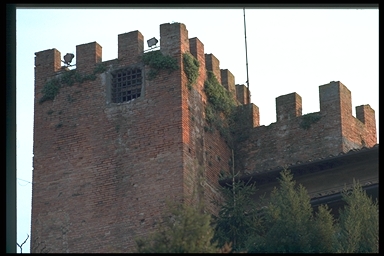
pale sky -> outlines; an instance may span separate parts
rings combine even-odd
[[[275,98],[296,91],[302,98],[302,115],[319,111],[319,86],[334,81],[341,81],[352,93],[352,112],[355,117],[355,106],[368,104],[375,110],[378,133],[379,113],[379,54],[379,9],[293,9],[267,9],[245,8],[249,80],[252,102],[260,108],[260,125],[268,125],[276,121]],[[102,9],[48,9],[18,8],[16,12],[16,65],[17,185],[17,243],[22,243],[30,232],[33,147],[34,83],[34,53],[48,49],[56,48],[60,52],[62,57],[67,53],[76,53],[76,45],[97,41],[101,45],[103,61],[117,58],[117,44],[118,34],[138,30],[144,35],[144,42],[153,37],[160,38],[160,24],[176,22],[184,23],[188,31],[189,38],[196,37],[204,44],[205,53],[212,53],[220,62],[220,68],[229,70],[235,77],[235,84],[247,84],[244,24],[243,8],[179,9],[144,9],[140,8]],[[29,239],[23,247],[23,253],[29,252]]]

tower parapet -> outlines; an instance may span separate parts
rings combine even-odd
[[[212,54],[205,54],[205,59],[206,67],[207,71],[212,71],[215,76],[217,80],[217,81],[221,82],[220,61]]]
[[[204,85],[204,81],[206,80],[206,66],[205,61],[204,44],[196,37],[189,39],[190,53],[198,60],[200,65],[199,68],[199,73],[200,79],[197,80],[197,83],[200,88],[199,92],[202,92],[202,89]]]
[[[236,84],[236,95],[237,99],[241,104],[245,105],[250,103],[249,98],[250,100],[250,95],[249,88],[247,87],[243,84]]]
[[[76,47],[76,69],[80,72],[89,73],[87,72],[92,72],[96,64],[102,62],[102,47],[96,42],[92,42],[90,43],[78,45]]]
[[[50,76],[55,74],[55,72],[59,71],[61,68],[61,54],[57,49],[53,48],[53,49],[46,50],[38,52],[35,53],[35,75],[40,76],[44,75],[45,76]],[[38,74],[41,73],[41,75]]]
[[[320,111],[327,114],[343,116],[352,115],[351,93],[349,89],[339,81],[333,81],[329,83],[321,86],[319,86],[320,106]]]
[[[302,101],[301,96],[296,93],[293,93],[281,96],[280,96],[276,98],[276,117],[277,121],[290,120],[294,118],[298,117],[302,115]]]
[[[221,83],[233,96],[235,100],[236,98],[235,80],[235,79],[233,74],[227,69],[221,69],[220,71],[221,79]]]
[[[319,87],[320,101],[320,112],[328,117],[329,122],[324,124],[324,128],[328,129],[332,126],[339,131],[341,138],[341,151],[346,152],[355,148],[360,148],[364,146],[371,147],[377,143],[376,130],[376,125],[374,111],[369,105],[364,105],[356,107],[356,118],[352,114],[352,105],[351,92],[345,85],[338,81],[333,81],[328,84],[323,85]]]
[[[181,54],[185,52],[189,52],[189,44],[188,31],[183,23],[166,23],[160,25],[160,50],[164,55],[168,55],[174,57],[178,57],[181,61]]]
[[[38,102],[42,95],[42,91],[45,83],[54,76],[55,76],[57,72],[61,70],[61,53],[57,49],[53,48],[53,49],[46,50],[35,53],[35,102]]]
[[[334,155],[354,149],[374,146],[377,142],[375,117],[374,110],[368,105],[356,106],[356,117],[352,116],[351,93],[349,89],[340,82],[332,82],[319,86],[320,111],[302,115],[302,98],[296,93],[287,94],[276,98],[276,115],[277,121],[267,126],[256,127],[251,131],[247,140],[237,144],[237,167],[239,171],[250,172],[259,172],[280,166],[284,166],[299,162],[306,161]]]
[[[144,38],[142,34],[138,30],[130,32],[121,34],[118,35],[118,53],[119,65],[122,66],[128,66],[134,64],[135,64],[140,61],[138,58],[142,56],[144,48]]]
[[[358,106],[356,108],[356,119],[357,117],[356,123],[358,119],[365,127],[365,129],[360,128],[361,132],[362,130],[364,140],[362,140],[362,145],[371,147],[377,143],[377,136],[375,115],[375,111],[371,108],[369,104]]]

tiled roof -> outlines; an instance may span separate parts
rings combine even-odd
[[[291,170],[296,175],[301,175],[305,173],[312,173],[333,167],[339,165],[352,162],[361,160],[365,158],[367,154],[373,153],[375,150],[378,153],[379,144],[377,144],[370,148],[364,147],[358,149],[352,149],[346,153],[342,152],[336,155],[331,154],[326,157],[321,157],[316,159],[312,159],[305,161],[297,161],[296,163],[292,163],[285,166],[286,168]],[[244,174],[237,177],[237,179],[246,181],[253,180],[257,179],[259,184],[267,183],[272,180],[275,180],[277,175],[285,168],[282,166],[276,166],[278,167],[263,170],[256,172],[248,174]],[[230,178],[218,181],[223,186],[228,183],[231,183],[232,179]],[[377,182],[375,181],[366,181],[369,182]]]
[[[311,199],[311,205],[316,206],[323,204],[327,204],[331,207],[338,207],[343,204],[342,193],[344,189],[351,189],[353,185],[352,179],[356,179],[370,197],[374,198],[378,198],[378,189],[379,185],[378,172],[378,164],[379,154],[378,156],[379,143],[374,146],[369,148],[365,147],[351,150],[345,153],[340,153],[337,155],[329,155],[328,157],[320,158],[292,164],[287,167],[293,175],[294,180],[305,186]],[[259,189],[254,196],[268,195],[273,188],[277,185],[277,179],[284,168],[280,166],[275,168],[236,177],[234,179],[252,183],[256,181],[256,185]],[[232,184],[232,177],[224,180],[219,181],[219,185],[226,186]]]
[[[342,197],[342,193],[344,188],[348,189],[348,190],[352,188],[352,187],[353,186],[349,185],[335,191],[335,190],[324,191],[321,195],[309,195],[311,198],[311,204],[314,205],[318,205],[326,203],[328,204],[334,202],[340,201]],[[378,197],[378,185],[379,187],[378,180],[376,183],[370,184],[362,184],[363,189],[367,192],[368,195],[373,197],[373,199]]]
[[[363,147],[359,149],[355,148],[350,150],[346,153],[342,152],[340,152],[336,155],[331,154],[326,157],[322,157],[314,159],[310,159],[305,161],[298,161],[294,163],[287,164],[285,167],[289,169],[289,168],[294,167],[305,164],[309,164],[315,162],[334,159],[341,156],[348,155],[357,154],[363,151],[369,150],[373,150],[378,149],[379,145],[380,144],[375,144],[374,146],[369,148],[367,147]],[[276,169],[280,169],[284,168],[281,166],[277,166],[277,167],[266,169],[260,171],[257,173],[268,172]]]

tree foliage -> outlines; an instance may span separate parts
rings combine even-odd
[[[354,181],[352,190],[345,189],[343,192],[343,198],[347,205],[340,212],[340,227],[338,235],[339,237],[339,252],[350,253],[378,253],[379,247],[379,226],[378,201],[372,201],[372,199],[368,197],[366,193],[358,182]]]
[[[242,181],[231,184],[227,187],[223,187],[222,194],[224,198],[224,202],[221,207],[218,217],[214,218],[215,222],[215,234],[214,238],[220,247],[224,246],[227,243],[231,243],[233,251],[244,251],[247,246],[248,239],[257,234],[261,230],[260,228],[261,218],[257,210],[257,205],[251,197],[257,188],[253,184],[249,185]]]
[[[312,228],[313,235],[312,246],[314,252],[323,253],[331,253],[336,251],[337,242],[336,238],[336,225],[334,217],[331,214],[331,209],[329,209],[328,205],[320,205],[317,210]]]
[[[336,220],[327,205],[320,205],[316,212],[312,208],[307,190],[300,184],[298,186],[289,170],[283,170],[281,174],[278,187],[273,190],[268,200],[261,200],[266,207],[257,204],[253,196],[256,190],[255,184],[247,184],[241,181],[235,182],[222,189],[223,201],[218,216],[213,218],[209,215],[202,212],[202,206],[196,207],[184,205],[173,206],[165,216],[159,230],[146,239],[137,240],[137,252],[172,252],[176,253],[189,252],[221,252],[302,253],[377,253],[379,245],[379,226],[378,201],[373,202],[358,183],[354,181],[353,188],[349,190],[345,189],[342,194],[346,205],[340,211],[340,216]]]
[[[378,252],[379,239],[378,234],[378,203],[371,200],[359,184],[355,182],[352,190],[345,189],[342,196],[347,205],[340,212],[340,217],[336,220],[327,205],[320,205],[315,213],[310,203],[310,198],[306,190],[301,184],[297,185],[293,179],[293,175],[287,170],[283,170],[281,174],[278,187],[273,190],[262,213],[262,219],[259,214],[255,223],[249,224],[249,219],[245,218],[246,214],[232,215],[230,222],[220,214],[217,223],[222,222],[222,226],[230,226],[233,234],[241,234],[247,230],[251,231],[241,237],[242,245],[240,250],[250,252],[289,253],[317,253]],[[251,193],[244,193],[245,197],[241,199],[242,204],[237,205],[238,209],[232,209],[232,212],[240,211],[246,204],[252,205]],[[222,207],[222,211],[226,210],[233,200],[228,196],[229,200]],[[227,242],[234,242],[233,238],[227,237]]]
[[[305,189],[302,185],[296,186],[295,182],[289,171],[285,170],[281,174],[280,187],[273,190],[267,207],[265,213],[265,220],[264,224],[267,231],[263,237],[263,239],[256,244],[254,250],[265,252],[312,252],[312,229],[311,225],[313,220],[312,209],[310,202],[310,198]]]
[[[211,242],[214,234],[214,231],[211,225],[211,215],[202,212],[202,207],[191,206],[184,204],[179,205],[170,205],[165,215],[163,216],[157,231],[148,237],[136,240],[136,244],[137,252],[142,253],[211,253],[219,251],[216,244]]]

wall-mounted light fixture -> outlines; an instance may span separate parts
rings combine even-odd
[[[155,45],[159,42],[154,36],[153,38],[152,38],[148,40],[147,39],[147,43],[149,48],[150,49],[144,50],[144,53],[155,49],[160,47]]]
[[[148,47],[152,47],[156,45],[158,42],[158,40],[154,37],[152,38],[148,40],[147,39]]]
[[[72,66],[70,64],[72,61],[74,57],[74,54],[70,53],[67,53],[64,57],[64,61],[61,61],[68,66]]]

